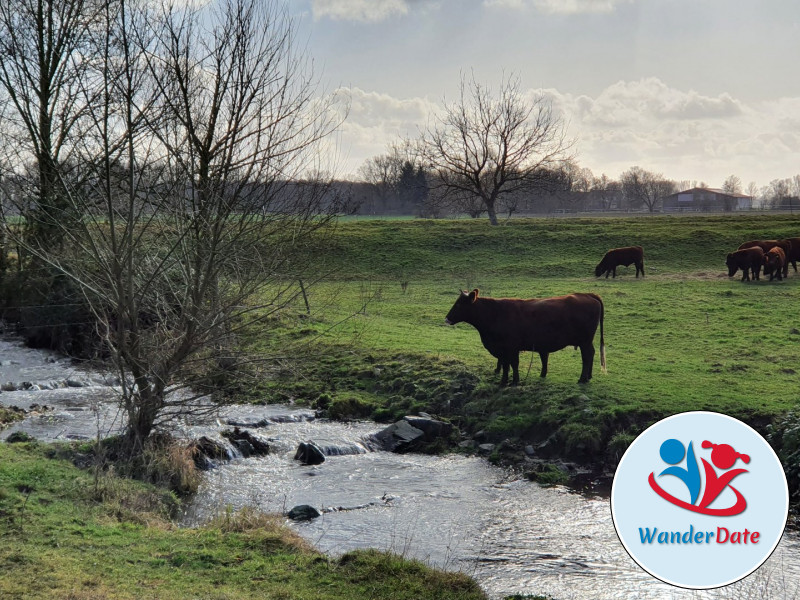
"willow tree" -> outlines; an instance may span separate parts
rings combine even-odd
[[[540,174],[559,166],[566,158],[572,143],[566,138],[565,124],[544,95],[529,96],[522,92],[520,79],[512,77],[503,80],[497,93],[487,86],[462,76],[459,99],[445,104],[422,135],[420,148],[432,176],[431,185],[442,199],[456,205],[463,204],[474,206],[476,202],[484,207],[492,225],[498,225],[497,214],[498,203],[503,197],[526,192],[536,188],[540,182]]]

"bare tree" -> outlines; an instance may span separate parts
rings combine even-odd
[[[629,205],[634,208],[644,206],[652,213],[657,210],[663,198],[675,192],[676,188],[675,182],[665,179],[662,174],[647,171],[637,166],[633,166],[619,177],[624,196]]]
[[[69,217],[62,187],[65,166],[68,162],[75,131],[87,109],[80,92],[88,66],[89,34],[100,4],[89,0],[16,0],[0,3],[0,85],[4,90],[13,109],[4,127],[12,129],[4,139],[3,150],[12,156],[16,164],[34,163],[37,176],[32,195],[26,194],[17,198],[23,205],[18,207],[27,217],[25,221],[29,234],[57,248],[61,244],[60,222]]]
[[[745,193],[751,197],[754,201],[759,195],[759,189],[755,181],[751,181],[745,189]]]
[[[565,138],[565,125],[544,96],[529,99],[522,93],[520,79],[511,77],[502,81],[497,96],[487,87],[473,78],[462,77],[459,100],[445,104],[441,116],[436,116],[421,138],[421,152],[432,173],[432,186],[446,199],[462,200],[473,198],[479,200],[488,214],[491,224],[497,225],[497,203],[504,195],[517,193],[534,188],[538,184],[537,174],[542,170],[560,164],[571,145]]]
[[[252,0],[228,0],[205,9],[163,7],[159,13],[146,13],[147,7],[120,0],[106,3],[105,26],[96,51],[102,57],[94,78],[100,101],[92,107],[92,127],[82,141],[83,162],[92,169],[83,186],[69,189],[68,199],[74,209],[86,215],[78,224],[61,230],[66,248],[57,254],[40,245],[32,250],[75,282],[83,294],[122,382],[122,406],[127,416],[126,449],[134,454],[157,426],[196,409],[196,394],[206,394],[214,377],[246,360],[236,353],[231,342],[241,327],[264,320],[303,292],[297,282],[309,261],[304,249],[334,208],[318,162],[320,142],[338,126],[340,112],[332,110],[333,98],[318,98],[316,81],[294,43],[294,24],[275,4]]]
[[[591,190],[594,196],[599,199],[602,211],[611,209],[614,202],[621,194],[621,190],[619,182],[611,179],[604,173],[599,177],[595,177],[592,181]]]
[[[729,194],[740,194],[742,191],[742,185],[741,180],[738,176],[734,175],[729,175],[725,180],[722,187],[723,191]]]

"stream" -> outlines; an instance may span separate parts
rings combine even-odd
[[[475,578],[493,599],[513,594],[545,594],[557,599],[800,598],[800,534],[788,530],[771,558],[751,576],[731,586],[703,592],[685,590],[662,583],[645,573],[629,558],[615,534],[607,498],[581,496],[563,487],[546,487],[517,478],[477,457],[400,454],[368,451],[365,438],[383,428],[375,423],[341,423],[315,419],[313,412],[289,406],[227,406],[214,416],[178,425],[176,433],[192,439],[205,435],[227,445],[230,458],[206,473],[199,492],[186,507],[182,524],[195,527],[213,516],[248,506],[269,512],[283,512],[300,503],[328,509],[319,519],[290,525],[324,552],[335,556],[360,547],[387,550],[446,569],[461,571]],[[43,441],[91,439],[118,430],[121,423],[113,377],[80,369],[69,360],[47,351],[27,349],[16,338],[0,337],[0,405],[29,411],[25,419],[0,432],[0,441],[19,429]],[[270,442],[270,455],[245,459],[218,434],[233,423],[249,424],[248,430]],[[292,459],[301,441],[314,441],[327,454],[324,464],[305,467]]]

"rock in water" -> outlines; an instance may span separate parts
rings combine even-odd
[[[215,466],[214,461],[227,458],[227,452],[224,446],[218,442],[205,436],[204,435],[190,444],[190,451],[196,466],[202,470],[209,470]]]
[[[238,427],[234,427],[233,431],[227,430],[220,434],[227,439],[240,450],[245,457],[254,456],[260,456],[268,454],[270,449],[269,444],[259,437],[254,435],[247,431],[240,430]]]
[[[406,416],[401,420],[393,424],[381,431],[371,436],[370,440],[373,446],[377,445],[382,450],[400,453],[417,449],[424,444],[433,442],[440,438],[449,436],[452,431],[452,424],[430,418],[410,416]]]
[[[325,456],[319,447],[312,442],[301,442],[298,447],[294,459],[299,461],[305,465],[315,465],[323,463],[325,460]]]
[[[6,440],[6,442],[10,444],[14,443],[18,443],[33,442],[37,440],[30,435],[25,432],[21,431],[16,431],[10,434]]]
[[[289,518],[296,521],[302,521],[311,520],[319,517],[321,513],[315,508],[309,505],[299,505],[292,508],[288,513]]]

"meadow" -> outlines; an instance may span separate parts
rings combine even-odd
[[[430,220],[340,222],[309,255],[327,275],[309,290],[310,315],[299,300],[290,315],[249,331],[244,342],[255,356],[281,356],[240,392],[251,400],[295,400],[328,410],[332,416],[390,420],[409,412],[427,411],[452,420],[466,433],[484,432],[488,440],[514,448],[533,442],[544,454],[612,464],[636,434],[663,416],[690,410],[713,410],[733,415],[765,431],[768,422],[796,407],[800,398],[800,318],[796,315],[800,278],[791,268],[788,280],[745,283],[727,276],[725,255],[749,239],[797,236],[800,224],[792,215],[741,215],[615,218],[513,219],[496,228],[481,220],[436,221]],[[461,291],[477,288],[482,296],[531,298],[592,291],[604,298],[608,375],[601,374],[597,356],[593,381],[579,386],[580,354],[570,348],[551,355],[548,377],[540,380],[538,356],[523,352],[520,363],[521,386],[500,389],[494,360],[482,346],[477,331],[465,323],[449,328],[443,319]],[[646,278],[634,279],[634,266],[618,269],[617,279],[594,278],[593,270],[607,249],[634,244],[644,246]]]
[[[395,555],[373,551],[356,551],[331,560],[314,549],[278,517],[249,512],[226,514],[199,529],[180,529],[170,520],[177,503],[168,491],[106,472],[97,477],[70,464],[77,448],[24,443],[0,445],[0,596],[5,599],[137,599],[141,598],[276,599],[346,600],[351,598],[436,599],[481,599],[486,597],[474,581],[462,574],[447,573]]]

